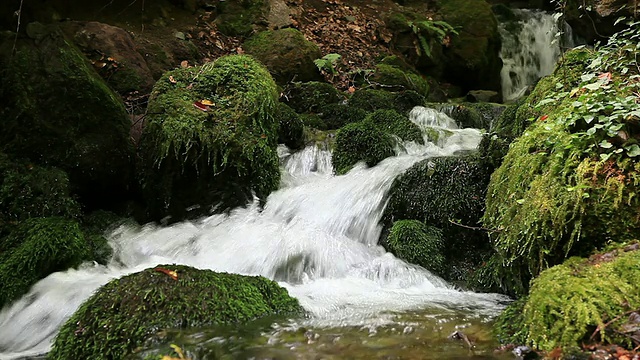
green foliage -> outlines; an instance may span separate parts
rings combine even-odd
[[[368,113],[361,109],[353,106],[342,104],[329,104],[320,108],[320,117],[326,125],[326,129],[338,129],[349,123],[359,122],[365,119]]]
[[[50,218],[36,218],[25,220],[16,228],[0,244],[0,308],[26,293],[34,283],[52,273],[78,265],[87,258],[86,241],[76,221],[55,217]]]
[[[419,21],[413,22],[408,22],[408,25],[417,36],[420,44],[418,51],[418,55],[420,55],[420,48],[427,57],[432,57],[432,47],[434,44],[441,45],[449,38],[454,35],[458,35],[458,33],[453,26],[444,21],[423,20]]]
[[[20,221],[35,217],[59,216],[73,218],[80,215],[80,207],[70,194],[68,177],[64,171],[56,168],[46,168],[23,161],[11,161],[7,155],[0,153],[0,237],[2,237],[3,229],[10,224],[15,224]]]
[[[419,265],[437,274],[442,274],[445,268],[445,258],[443,254],[444,243],[442,230],[435,227],[427,226],[422,222],[415,220],[401,220],[394,223],[387,239],[387,244],[390,251],[398,257],[407,261],[407,262]]]
[[[636,71],[627,67],[624,61],[630,61],[630,53],[620,48],[620,38],[614,38],[608,47],[600,48],[595,54],[583,49],[567,53],[553,75],[542,80],[516,113],[517,122],[521,124],[523,113],[539,117],[511,147],[500,168],[493,174],[487,197],[487,210],[483,220],[487,227],[498,230],[493,241],[498,252],[487,274],[494,274],[493,284],[522,284],[517,288],[508,290],[515,294],[524,294],[529,280],[548,267],[560,263],[568,256],[586,254],[610,241],[619,242],[633,237],[640,225],[640,221],[635,215],[640,204],[637,196],[639,189],[638,165],[634,160],[638,118],[637,105],[630,95],[638,86]],[[593,67],[605,72],[601,76],[593,73]],[[637,40],[636,32],[626,33],[629,38]]]
[[[207,212],[211,205],[221,204],[221,209],[241,205],[251,198],[251,191],[263,199],[279,185],[279,169],[276,151],[278,122],[273,117],[278,95],[276,85],[265,68],[249,56],[235,55],[220,58],[201,67],[179,69],[168,72],[156,83],[149,102],[147,121],[140,143],[142,161],[140,179],[154,219],[173,214],[178,220],[186,215],[186,208],[196,204],[201,206],[200,212]],[[193,103],[206,100],[213,103],[205,112],[198,108]]]
[[[279,125],[278,136],[278,143],[284,144],[291,149],[301,149],[304,145],[304,124],[296,112],[287,105],[279,102],[277,104],[274,116]]]
[[[341,99],[341,95],[338,90],[329,83],[312,81],[303,83],[297,82],[289,84],[284,92],[286,94],[285,103],[294,109],[298,113],[316,113],[321,111],[321,108],[329,104],[337,104]]]
[[[301,314],[302,310],[297,300],[289,296],[287,291],[275,282],[262,277],[254,277],[203,270],[177,265],[163,265],[149,269],[114,280],[105,285],[86,301],[62,327],[48,356],[49,360],[84,359],[111,359],[122,358],[133,352],[147,340],[163,329],[197,327],[224,324],[245,323],[264,316]],[[176,279],[158,270],[175,271]]]
[[[500,343],[505,344],[523,345],[527,343],[527,338],[528,336],[525,329],[525,322],[523,313],[524,307],[528,299],[524,297],[515,301],[508,305],[496,319],[493,325],[493,330]]]
[[[314,62],[318,69],[321,73],[328,74],[333,76],[337,75],[337,68],[342,57],[340,54],[331,53],[326,55],[319,59],[315,59]]]
[[[332,158],[333,164],[336,174],[345,174],[358,162],[363,161],[370,167],[375,165],[386,158],[394,155],[394,143],[390,136],[382,131],[372,124],[363,122],[349,124],[340,129],[336,136],[336,143]]]
[[[478,157],[474,155],[458,157],[447,157],[427,159],[416,164],[395,180],[389,193],[389,200],[382,219],[385,228],[389,229],[394,222],[400,220],[417,220],[427,225],[443,229],[445,248],[444,253],[449,264],[448,273],[442,275],[451,280],[468,280],[469,271],[482,261],[489,248],[489,242],[485,232],[455,225],[459,223],[466,226],[476,226],[481,218],[484,207],[484,197],[490,174]]]
[[[365,123],[369,123],[386,133],[394,135],[404,141],[413,141],[419,144],[424,144],[424,140],[420,128],[409,120],[406,116],[401,115],[394,110],[378,110],[366,116]]]
[[[522,315],[525,323],[523,331],[534,345],[544,350],[551,350],[557,347],[565,347],[576,346],[593,334],[597,326],[604,328],[605,323],[611,321],[606,330],[599,331],[595,340],[625,344],[629,339],[611,330],[621,331],[620,325],[626,322],[625,312],[640,308],[640,287],[637,281],[640,276],[640,251],[623,252],[619,250],[613,259],[589,261],[577,258],[568,259],[564,264],[553,267],[542,272],[538,278],[534,280]]]

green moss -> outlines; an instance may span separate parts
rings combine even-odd
[[[405,141],[413,141],[419,144],[424,144],[424,140],[420,128],[409,120],[406,116],[401,115],[394,110],[377,110],[366,117],[365,123],[370,123],[382,131],[388,134],[394,135]]]
[[[279,185],[279,170],[276,150],[278,125],[273,116],[277,100],[276,85],[265,68],[249,56],[236,55],[223,57],[201,67],[181,69],[168,72],[157,82],[149,101],[147,122],[141,139],[140,150],[142,161],[140,178],[153,218],[160,218],[166,215],[173,215],[176,220],[188,215],[185,208],[200,204],[200,213],[207,212],[212,205],[220,204],[222,210],[244,204],[255,192],[258,197],[264,198]],[[214,102],[206,112],[194,107],[194,102],[203,100]]]
[[[394,155],[394,145],[390,136],[371,124],[363,122],[347,124],[337,132],[336,139],[336,144],[332,159],[336,174],[345,174],[358,162],[363,161],[370,167],[375,165],[386,158]]]
[[[83,55],[67,41],[57,27],[32,24],[36,27],[40,27],[37,40],[19,38],[15,44],[13,39],[0,43],[0,75],[4,81],[0,85],[0,96],[6,104],[13,105],[0,107],[0,151],[16,158],[27,158],[35,164],[60,168],[69,175],[71,191],[77,194],[82,204],[90,208],[109,205],[124,198],[131,178],[133,150],[129,134],[131,123],[121,100],[90,66]]]
[[[386,242],[390,251],[398,257],[407,261],[407,262],[419,265],[437,274],[441,274],[445,268],[445,258],[443,254],[444,243],[442,230],[435,227],[426,226],[424,223],[416,220],[400,220],[393,224]]]
[[[301,149],[304,145],[304,124],[296,112],[287,105],[279,102],[276,107],[276,110],[274,116],[279,125],[278,136],[278,143],[284,144],[291,149]]]
[[[56,168],[46,168],[23,161],[11,161],[7,155],[0,153],[0,237],[7,231],[10,226],[28,218],[58,216],[73,218],[80,215],[80,207],[70,194],[69,181],[65,172]]]
[[[87,258],[85,239],[76,221],[55,217],[49,218],[36,218],[23,221],[7,238],[3,239],[0,248],[0,308],[26,293],[34,283],[52,273],[78,265]]]
[[[252,277],[211,271],[176,265],[163,265],[111,281],[102,287],[78,309],[60,330],[48,359],[108,359],[121,358],[136,351],[148,339],[162,329],[197,327],[219,324],[245,323],[264,316],[301,314],[302,310],[296,299],[290,297],[285,289],[274,282],[263,277]],[[156,269],[175,271],[176,279]]]
[[[460,128],[465,128],[488,129],[489,122],[485,122],[483,116],[473,107],[466,104],[458,104],[454,105],[450,104],[428,104],[433,108],[444,113],[453,119]]]
[[[359,122],[365,119],[367,112],[357,107],[343,104],[328,104],[320,108],[319,116],[326,125],[326,129],[338,129],[349,123]]]
[[[381,109],[393,109],[395,105],[395,97],[393,93],[381,90],[367,89],[361,89],[354,92],[354,93],[349,100],[349,105],[370,112]]]
[[[216,19],[216,23],[219,30],[224,34],[228,36],[247,36],[254,31],[254,27],[260,20],[266,12],[268,4],[262,0],[231,0],[218,3],[217,8],[219,15]]]
[[[292,28],[260,32],[249,39],[243,44],[243,48],[248,54],[252,55],[262,62],[268,69],[278,84],[284,85],[292,81],[305,81],[318,80],[322,79],[314,61],[322,56],[320,50],[316,44],[307,40],[301,32]]]
[[[320,116],[316,114],[299,114],[300,118],[306,128],[311,128],[319,130],[326,130],[328,129],[328,125],[324,122]]]
[[[524,307],[528,299],[524,297],[513,302],[506,307],[501,314],[497,317],[493,326],[494,333],[498,339],[502,344],[508,344],[523,345],[527,343],[527,334],[525,330],[525,326],[523,313]]]
[[[485,232],[452,224],[457,221],[466,226],[477,226],[484,210],[484,197],[490,173],[475,154],[459,157],[447,157],[427,159],[416,164],[395,180],[389,193],[389,200],[382,219],[383,226],[388,230],[396,220],[417,220],[427,225],[443,229],[445,248],[444,253],[450,266],[447,274],[442,275],[451,280],[467,280],[471,269],[484,260],[484,256],[490,248],[488,238]]]
[[[312,81],[304,83],[298,82],[289,84],[285,91],[286,95],[286,103],[299,113],[314,113],[323,112],[323,108],[330,104],[336,104],[341,100],[341,96],[338,90],[330,84],[322,82]]]
[[[112,212],[102,210],[98,210],[83,216],[81,225],[87,244],[88,258],[100,264],[107,264],[111,258],[113,251],[107,240],[106,235],[117,227],[126,222],[126,220]]]
[[[613,253],[613,259],[608,258],[592,261],[576,258],[571,259],[562,264],[544,271],[533,282],[530,293],[523,312],[524,330],[534,345],[544,350],[551,350],[557,347],[579,346],[582,340],[587,340],[598,326],[603,327],[606,322],[612,321],[607,330],[598,332],[596,340],[625,344],[630,340],[626,337],[620,335],[610,330],[621,330],[620,326],[627,321],[626,312],[640,308],[640,287],[637,281],[640,276],[640,251],[625,252],[621,250]]]
[[[370,80],[376,85],[379,85],[389,90],[395,91],[408,90],[412,90],[424,96],[427,96],[429,92],[429,83],[419,75],[412,72],[403,70],[397,67],[383,63],[375,66],[375,71]]]

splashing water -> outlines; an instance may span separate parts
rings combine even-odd
[[[539,78],[551,74],[562,51],[561,47],[573,47],[572,32],[568,24],[559,21],[556,15],[537,10],[513,9],[514,14],[519,18],[517,23],[511,22],[500,23],[499,30],[502,40],[502,46],[500,54],[503,64],[501,75],[503,97],[505,101],[513,101],[525,94],[528,86],[534,84]]]
[[[253,275],[262,275],[277,281],[312,314],[311,319],[299,320],[314,327],[375,326],[392,321],[390,313],[422,308],[467,310],[476,314],[493,315],[501,309],[502,296],[458,291],[441,279],[420,267],[408,264],[386,252],[377,243],[381,230],[378,224],[384,208],[387,193],[395,177],[420,160],[434,156],[450,155],[461,150],[474,150],[481,139],[480,131],[459,128],[442,114],[419,107],[412,111],[411,118],[418,125],[448,128],[444,145],[406,143],[398,149],[398,156],[389,158],[371,169],[360,164],[344,176],[331,176],[330,153],[311,147],[292,155],[280,148],[280,156],[286,172],[282,189],[270,195],[263,210],[255,203],[225,215],[216,215],[196,221],[178,223],[167,227],[122,225],[108,236],[115,253],[109,265],[84,264],[81,268],[53,274],[37,283],[28,294],[0,312],[0,359],[11,359],[47,352],[59,328],[95,290],[112,279],[164,263],[184,264],[199,268]]]

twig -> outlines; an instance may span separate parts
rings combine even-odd
[[[602,327],[598,326],[595,331],[594,331],[590,337],[590,340],[593,340],[596,335],[600,332],[605,329],[614,322],[618,320],[624,316],[630,315],[631,313],[640,311],[640,309],[635,309],[637,310],[631,310],[622,314],[619,315],[603,325]]]
[[[14,42],[12,50],[12,55],[15,53],[16,49],[17,42],[18,36],[19,31],[21,22],[21,17],[23,6],[23,1],[25,0],[21,0],[19,8],[17,12],[18,16],[17,22],[16,35],[14,39]]]
[[[466,225],[456,222],[452,220],[449,220],[450,223],[458,226],[461,227],[473,230],[488,231],[486,232],[496,233],[500,233],[501,231],[502,230],[496,229],[491,229],[483,227],[477,227]]]

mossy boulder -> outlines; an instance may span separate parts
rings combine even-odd
[[[338,104],[342,99],[341,93],[335,87],[328,83],[315,81],[308,82],[296,82],[289,84],[285,90],[285,103],[299,113],[316,113],[321,112],[323,107],[330,104]]]
[[[394,110],[377,110],[366,117],[364,121],[365,123],[369,123],[386,133],[396,136],[404,141],[413,141],[419,144],[424,144],[422,133],[419,127],[408,119],[408,117],[400,114]]]
[[[333,164],[336,174],[345,174],[358,162],[363,161],[370,167],[375,165],[386,158],[394,155],[394,142],[390,136],[371,123],[365,122],[358,122],[349,124],[340,129],[336,136],[336,143],[332,158]]]
[[[348,102],[349,105],[370,112],[382,109],[392,109],[401,114],[406,115],[416,106],[423,106],[425,102],[425,97],[412,90],[397,92],[392,92],[367,88],[368,89],[360,89],[354,92]]]
[[[245,323],[261,317],[277,315],[286,316],[301,314],[302,310],[297,300],[289,296],[288,292],[276,283],[263,277],[221,273],[177,265],[161,265],[111,281],[102,287],[77,310],[61,329],[48,356],[49,360],[78,359],[116,359],[133,353],[147,340],[163,329],[180,329],[216,325]]]
[[[149,100],[147,122],[140,142],[141,171],[139,175],[151,217],[157,219],[169,215],[175,220],[208,212],[211,206],[219,205],[222,210],[246,204],[255,194],[262,199],[278,187],[280,176],[276,151],[278,135],[278,125],[273,116],[277,101],[276,85],[266,69],[253,58],[245,55],[234,55],[223,57],[199,67],[179,69],[168,72],[157,82]],[[186,209],[193,206],[201,206],[190,214]]]
[[[367,117],[367,111],[357,107],[346,104],[329,104],[321,107],[319,110],[319,116],[324,123],[327,129],[338,129],[347,124],[362,121]]]
[[[46,168],[23,161],[11,161],[7,155],[0,152],[0,238],[14,226],[21,221],[31,218],[40,217],[58,216],[70,218],[74,218],[80,216],[80,206],[70,194],[69,181],[65,172],[56,168]]]
[[[419,75],[411,71],[403,69],[397,66],[382,63],[377,65],[376,65],[374,73],[368,80],[376,87],[380,87],[392,91],[412,90],[424,96],[429,95],[429,83]]]
[[[443,276],[451,281],[467,281],[473,268],[483,261],[490,248],[489,240],[485,231],[471,229],[478,226],[484,210],[484,198],[490,174],[476,154],[463,156],[431,158],[418,162],[395,180],[390,190],[388,204],[383,215],[382,222],[385,229],[390,229],[393,223],[400,220],[417,220],[427,225],[442,229],[444,240],[444,252],[447,262],[451,265]]]
[[[301,149],[304,145],[304,124],[297,113],[289,106],[280,102],[277,104],[274,116],[279,125],[278,136],[278,143],[284,144],[291,149]]]
[[[266,16],[268,12],[268,1],[262,0],[230,0],[228,1],[222,1],[216,4],[218,15],[215,21],[218,28],[222,33],[228,36],[248,36],[254,31],[265,27],[260,25],[266,22]]]
[[[122,102],[90,66],[86,59],[63,35],[55,26],[45,26],[38,24],[28,24],[32,38],[19,36],[15,43],[13,36],[0,43],[0,75],[3,81],[0,87],[0,96],[5,104],[0,109],[0,150],[13,157],[29,159],[32,163],[48,167],[58,167],[69,175],[71,189],[88,208],[107,206],[123,199],[127,194],[132,172],[133,148],[129,135],[131,124]],[[11,52],[15,44],[15,53]]]
[[[394,223],[389,232],[386,242],[389,251],[407,262],[419,265],[430,271],[438,275],[443,273],[446,266],[445,257],[443,253],[444,246],[443,231],[435,227],[427,226],[423,223],[417,220],[401,220]]]
[[[264,64],[269,70],[278,84],[284,85],[292,81],[303,81],[321,80],[322,78],[314,62],[314,61],[322,56],[320,50],[316,44],[307,40],[301,32],[292,28],[261,32],[248,39],[243,45],[244,50],[249,54],[254,56]]]
[[[586,342],[595,341],[632,345],[629,338],[623,333],[633,333],[635,324],[628,324],[628,314],[640,307],[640,286],[636,279],[640,276],[640,253],[637,244],[588,258],[572,258],[561,264],[545,270],[532,283],[529,296],[525,300],[521,315],[511,314],[520,320],[521,326],[514,329],[539,349],[549,351],[559,347],[564,348],[576,347]],[[594,332],[599,327],[601,331]]]
[[[457,30],[458,35],[452,37],[451,45],[443,51],[446,61],[444,72],[444,77],[452,82],[461,85],[465,90],[482,89],[500,91],[501,82],[500,75],[502,64],[499,54],[501,42],[497,25],[497,21],[488,2],[484,0],[438,0],[438,13],[443,19]]]
[[[83,234],[77,222],[57,217],[49,218],[34,218],[23,221],[5,238],[0,240],[0,308],[23,295],[39,280],[54,272],[64,270],[78,265],[88,258],[87,243]]]

